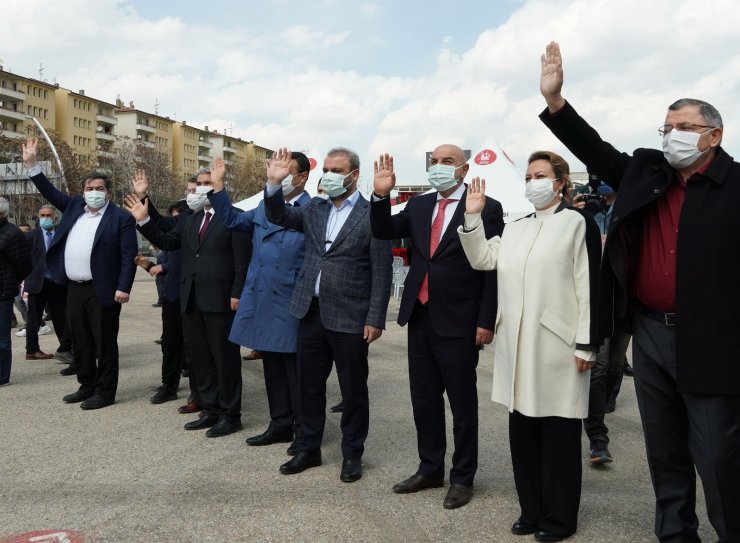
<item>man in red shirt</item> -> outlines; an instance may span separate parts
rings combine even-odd
[[[541,91],[549,106],[539,117],[577,158],[618,192],[610,220],[602,264],[599,298],[603,336],[610,336],[614,320],[633,331],[634,377],[656,502],[655,533],[661,541],[698,542],[695,469],[702,479],[709,520],[723,543],[740,541],[740,494],[736,486],[740,478],[740,345],[740,253],[734,245],[740,222],[737,204],[740,199],[740,166],[720,147],[724,128],[720,114],[712,105],[696,99],[681,99],[672,104],[658,130],[663,139],[662,150],[638,149],[631,155],[617,151],[583,120],[561,95],[563,75],[559,46],[552,42],[542,57]]]

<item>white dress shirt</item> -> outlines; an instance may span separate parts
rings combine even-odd
[[[92,280],[92,276],[90,260],[96,231],[108,206],[108,201],[102,208],[93,213],[87,205],[84,212],[77,220],[69,232],[65,246],[64,259],[66,274],[71,281],[87,281]]]

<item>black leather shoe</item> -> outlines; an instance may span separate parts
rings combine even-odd
[[[86,400],[94,395],[93,391],[88,392],[84,392],[80,390],[75,392],[64,396],[62,400],[66,403],[77,403],[82,402]]]
[[[528,522],[522,520],[518,520],[511,526],[511,532],[516,535],[528,535],[533,534],[537,532],[537,526]]]
[[[292,442],[292,444],[286,449],[286,454],[290,456],[294,456],[298,454],[299,450],[300,442],[296,440]]]
[[[210,428],[217,424],[219,420],[218,416],[214,414],[207,414],[194,421],[185,424],[184,427],[187,430],[198,430],[203,429]]]
[[[103,408],[114,404],[115,402],[113,398],[104,398],[98,395],[94,395],[82,402],[80,405],[81,408],[87,410],[91,410]]]
[[[69,366],[63,369],[59,372],[61,375],[66,376],[76,375],[77,373],[77,366],[74,364],[70,364]]]
[[[312,451],[303,451],[299,452],[289,461],[280,466],[279,472],[286,475],[300,473],[312,467],[320,466],[322,462],[320,449]]]
[[[259,435],[253,436],[246,439],[246,443],[251,446],[264,446],[279,443],[290,443],[293,439],[292,432],[288,433],[278,433],[269,428],[265,432]]]
[[[150,397],[150,402],[153,404],[159,404],[177,399],[177,394],[175,390],[163,385],[158,387],[157,391],[154,395]]]
[[[473,494],[473,490],[472,486],[466,486],[458,484],[452,484],[449,489],[443,503],[443,507],[446,509],[455,509],[464,506],[471,501]]]
[[[243,429],[243,426],[240,419],[235,421],[224,419],[220,419],[217,423],[207,430],[206,437],[222,437],[239,431]]]
[[[427,488],[438,488],[443,486],[443,479],[433,479],[425,477],[419,474],[415,474],[393,486],[392,490],[395,493],[399,493],[403,494],[408,493],[414,493]]]
[[[343,412],[345,407],[344,400],[342,400],[342,401],[335,405],[329,408],[332,413],[338,413]]]
[[[361,459],[348,459],[344,458],[340,478],[342,482],[350,483],[359,480],[362,476],[362,463]]]
[[[570,533],[565,535],[555,534],[555,533],[542,530],[536,532],[534,536],[535,540],[548,543],[551,542],[559,542],[564,540],[572,536],[575,532]]]

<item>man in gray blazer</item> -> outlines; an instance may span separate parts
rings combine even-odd
[[[356,190],[360,164],[357,154],[343,147],[330,150],[325,160],[321,182],[330,199],[315,198],[300,207],[285,206],[281,182],[288,177],[291,155],[288,149],[280,149],[268,164],[265,209],[268,221],[305,233],[306,252],[303,265],[297,276],[289,311],[299,320],[298,342],[299,387],[301,396],[303,441],[298,454],[279,468],[282,474],[294,474],[321,464],[321,447],[326,415],[326,381],[335,360],[345,408],[341,418],[343,463],[340,478],[344,482],[354,482],[362,476],[361,459],[369,427],[368,372],[368,345],[381,335],[384,328],[392,277],[391,242],[373,239],[371,232],[368,201]]]

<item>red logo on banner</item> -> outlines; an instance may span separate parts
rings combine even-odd
[[[313,158],[309,158],[310,167],[309,171],[312,171],[317,165],[317,161]]]
[[[474,159],[475,163],[485,166],[493,163],[498,158],[495,152],[489,149],[484,149],[476,155]]]

